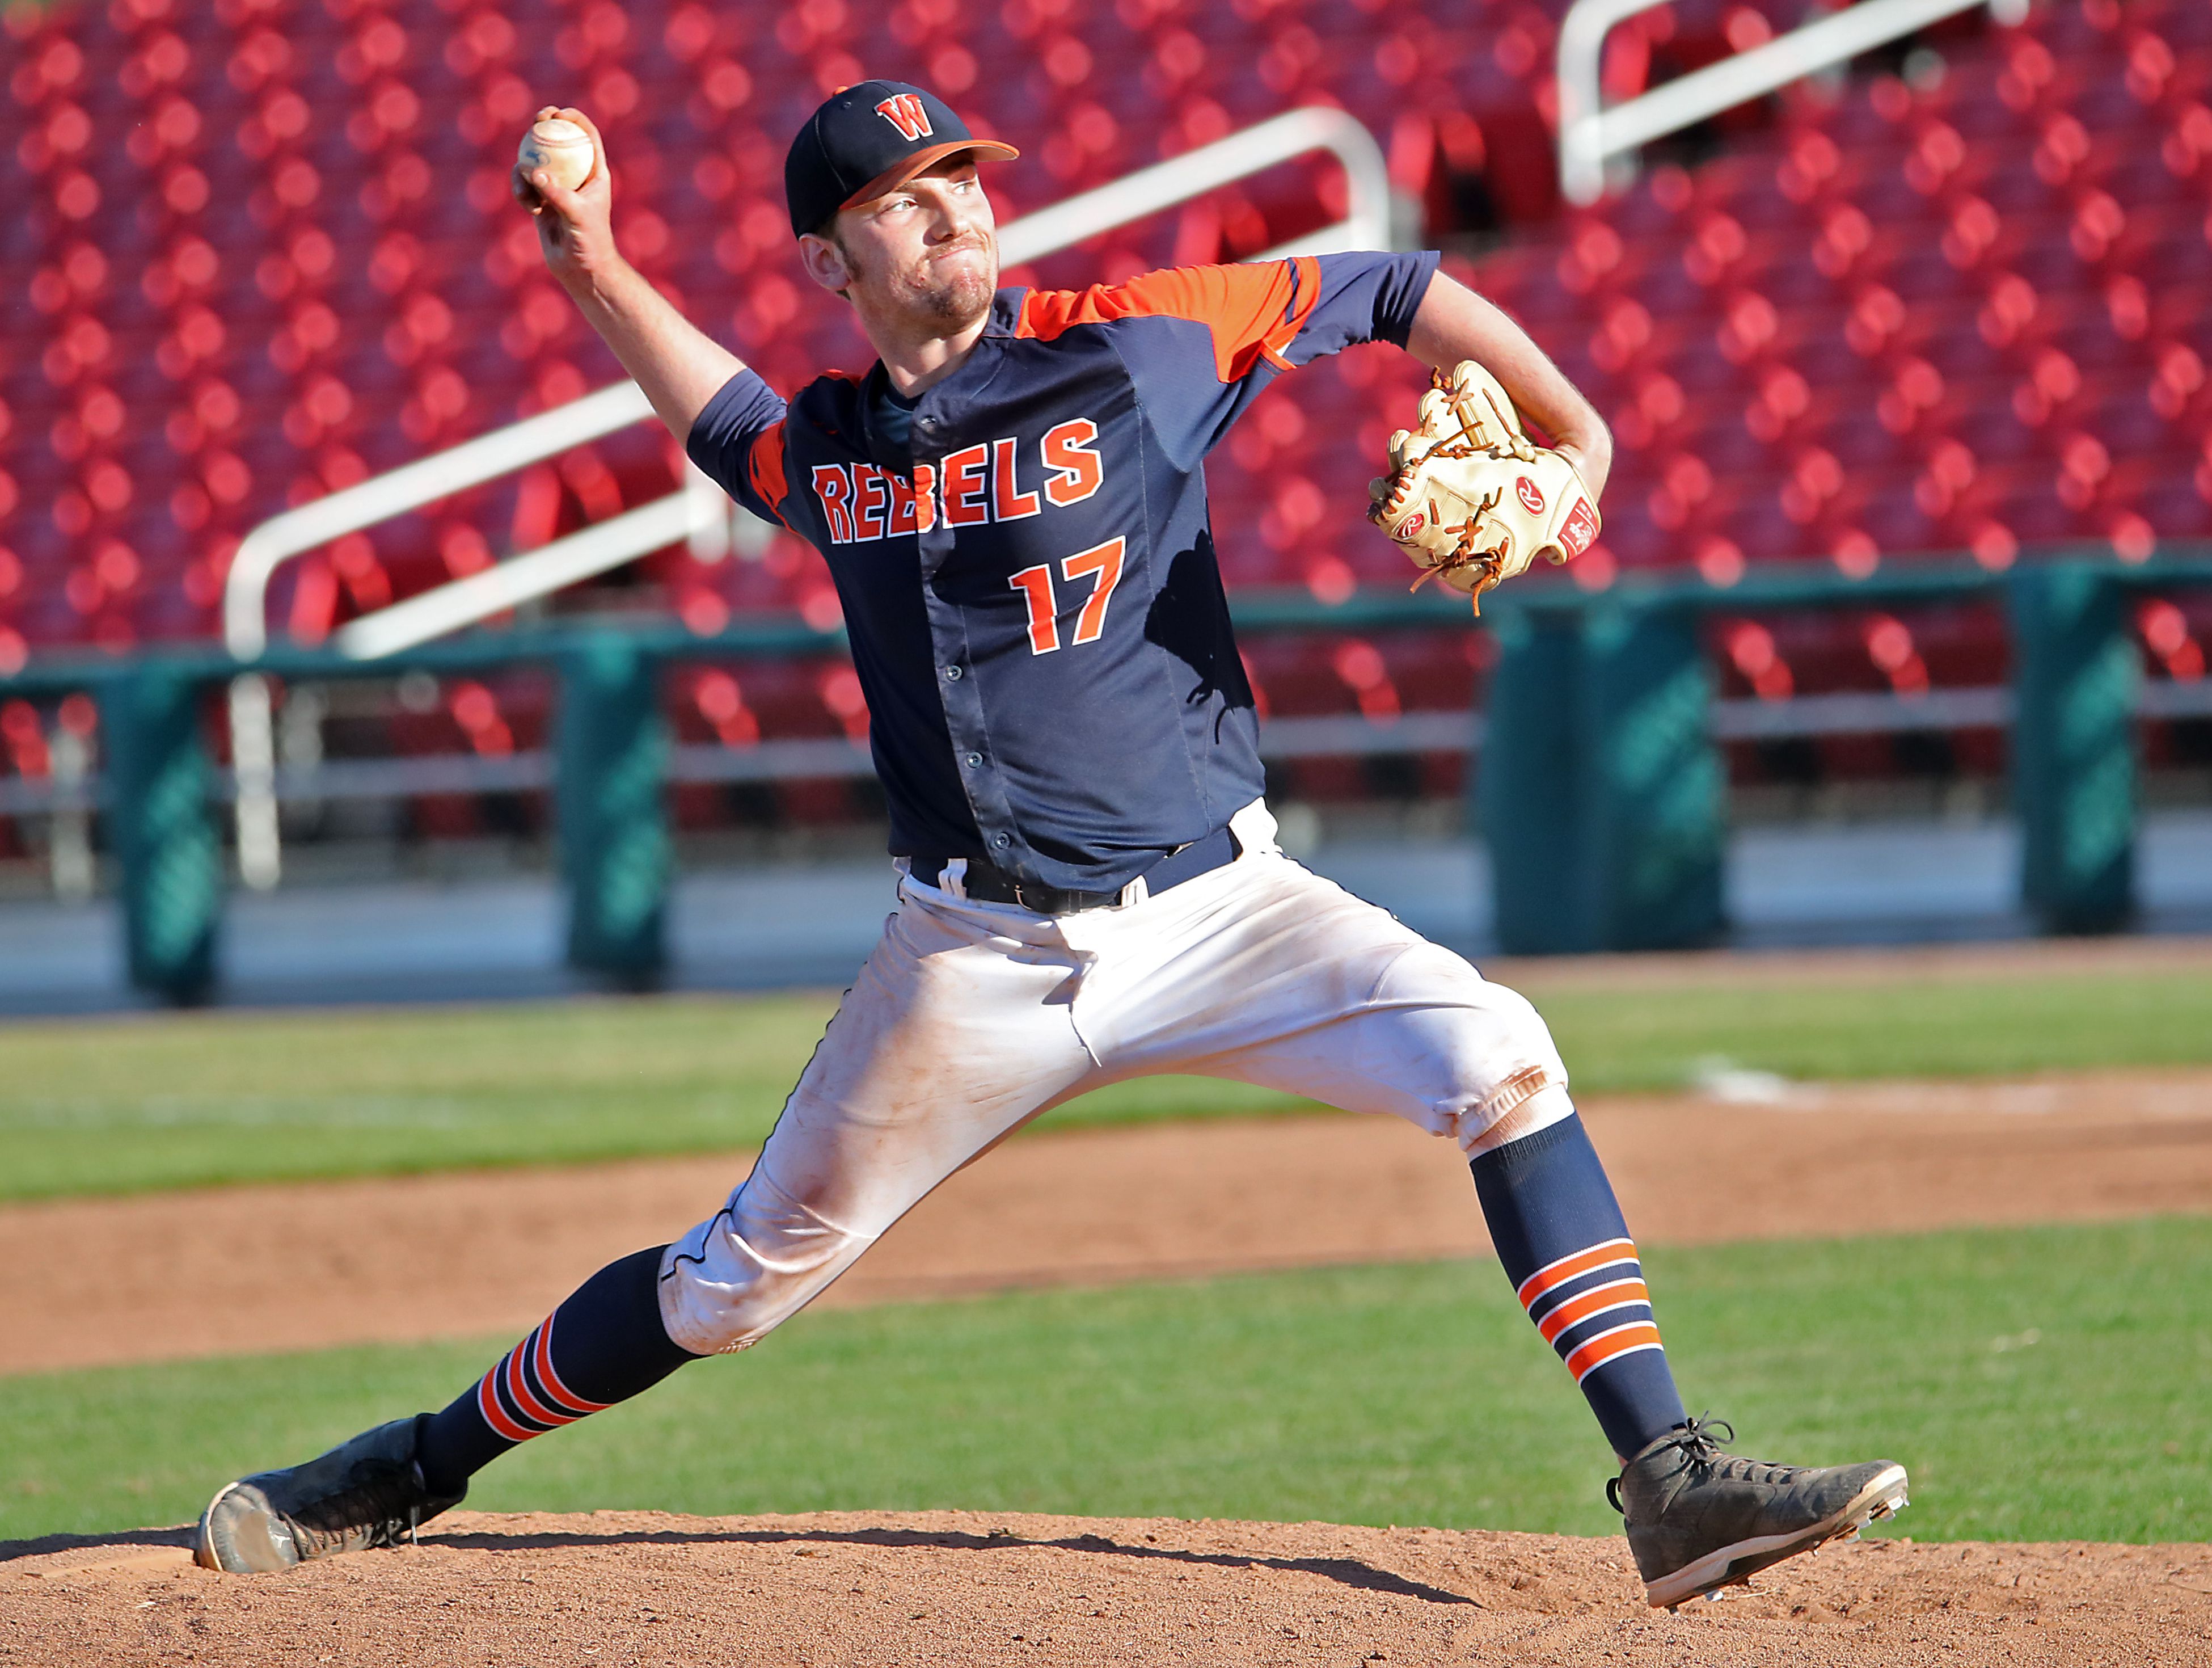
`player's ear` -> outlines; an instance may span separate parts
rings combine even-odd
[[[811,279],[826,290],[841,295],[850,286],[854,277],[843,251],[830,237],[807,233],[799,238],[800,261]]]

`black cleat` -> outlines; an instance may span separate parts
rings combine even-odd
[[[252,1475],[223,1487],[204,1512],[198,1527],[194,1559],[204,1568],[231,1573],[271,1573],[331,1554],[399,1544],[420,1525],[459,1503],[466,1492],[441,1498],[429,1491],[416,1457],[416,1431],[422,1415],[379,1426],[297,1467]]]
[[[1748,1459],[1721,1451],[1709,1432],[1735,1433],[1723,1421],[1692,1421],[1644,1446],[1607,1486],[1608,1499],[1624,1514],[1626,1534],[1652,1607],[1671,1607],[1693,1597],[1711,1594],[1784,1559],[1856,1533],[1870,1521],[1892,1515],[1907,1503],[1907,1476],[1903,1466],[1887,1461],[1824,1468],[1794,1467]]]

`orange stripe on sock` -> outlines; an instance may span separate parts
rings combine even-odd
[[[1555,1342],[1561,1333],[1573,1325],[1609,1309],[1650,1302],[1649,1288],[1642,1279],[1632,1277],[1602,1284],[1563,1302],[1537,1323],[1540,1332],[1547,1342]]]
[[[1546,1265],[1523,1281],[1516,1291],[1525,1309],[1547,1292],[1579,1275],[1608,1265],[1636,1262],[1636,1251],[1632,1240],[1624,1238],[1606,1241]]]
[[[1600,1335],[1575,1349],[1565,1359],[1565,1364],[1577,1384],[1590,1372],[1619,1356],[1639,1349],[1663,1348],[1656,1325],[1650,1322],[1636,1322]]]
[[[477,1393],[479,1410],[486,1421],[497,1434],[511,1441],[519,1442],[526,1441],[537,1434],[522,1427],[507,1415],[499,1404],[494,1381],[506,1366],[506,1357],[479,1381]]]
[[[561,1379],[553,1365],[550,1355],[550,1342],[554,1317],[549,1316],[539,1330],[534,1360],[540,1382],[549,1395],[574,1418],[604,1410],[612,1404],[592,1402],[576,1394]]]
[[[507,1385],[513,1401],[528,1416],[544,1424],[557,1427],[574,1421],[578,1415],[547,1405],[531,1388],[525,1368],[525,1355],[543,1339],[543,1326],[510,1352],[506,1361]]]

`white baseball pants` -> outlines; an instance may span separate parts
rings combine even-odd
[[[672,1244],[661,1263],[662,1316],[675,1342],[700,1354],[738,1350],[755,1342],[812,1300],[939,1183],[1039,1113],[1109,1082],[1161,1072],[1214,1076],[1292,1092],[1353,1111],[1395,1113],[1474,1153],[1567,1116],[1566,1074],[1547,1028],[1528,1001],[1280,852],[1265,805],[1256,801],[1231,820],[1243,853],[1236,861],[1124,906],[1059,916],[958,898],[907,878],[899,905],[798,1083],[750,1174],[720,1211]]]

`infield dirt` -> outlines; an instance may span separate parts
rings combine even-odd
[[[570,1169],[456,1173],[17,1205],[0,1214],[0,1374],[188,1356],[520,1332],[597,1266],[640,1246],[664,1242],[714,1209],[751,1160],[740,1154]],[[2062,1074],[2015,1081],[1901,1082],[1784,1087],[1772,1104],[1731,1105],[1692,1095],[1589,1097],[1583,1109],[1639,1240],[1648,1245],[1903,1232],[2212,1210],[2212,1070]],[[830,1306],[905,1300],[1023,1287],[1172,1278],[1233,1271],[1478,1255],[1488,1249],[1465,1166],[1451,1147],[1393,1118],[1325,1116],[1047,1132],[1007,1142],[927,1198],[821,1300]]]
[[[698,1519],[632,1513],[564,1517],[459,1513],[408,1549],[344,1557],[273,1577],[219,1577],[190,1565],[182,1531],[0,1546],[0,1659],[108,1668],[149,1663],[463,1665],[1346,1665],[1346,1668],[1452,1663],[1794,1668],[1936,1664],[1950,1668],[2182,1668],[2212,1659],[2212,1547],[1851,1543],[1774,1568],[1722,1602],[1650,1612],[1619,1539],[1330,1525],[1103,1519],[950,1513]]]

